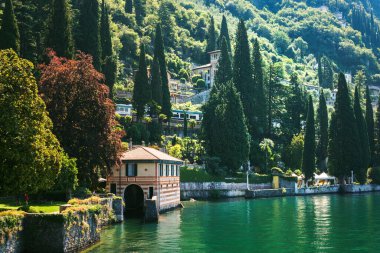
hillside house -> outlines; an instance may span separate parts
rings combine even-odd
[[[205,82],[207,87],[207,88],[211,88],[213,86],[214,82],[215,75],[218,68],[218,62],[221,54],[221,50],[216,50],[208,53],[210,56],[210,63],[205,65],[193,67],[192,70],[192,75],[200,75]]]

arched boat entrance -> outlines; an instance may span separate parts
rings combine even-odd
[[[125,212],[126,215],[130,217],[142,217],[144,213],[144,193],[141,187],[137,185],[133,184],[128,186],[127,187],[124,192]]]

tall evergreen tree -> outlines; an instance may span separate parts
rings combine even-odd
[[[244,21],[240,20],[237,31],[236,40],[236,44],[233,65],[233,81],[235,86],[240,94],[243,105],[244,111],[248,121],[248,127],[250,130],[250,134],[253,125],[255,123],[253,115],[254,110],[253,105],[254,107],[253,99],[254,101],[254,84],[251,57],[248,39],[247,32]]]
[[[37,62],[37,49],[36,36],[37,30],[35,26],[38,21],[35,15],[37,7],[35,1],[31,0],[25,0],[21,2],[15,1],[14,11],[17,18],[17,22],[19,30],[20,38],[20,56],[25,59],[32,61],[35,65]]]
[[[373,165],[375,156],[375,141],[374,122],[374,116],[371,98],[370,93],[368,86],[366,86],[366,112],[365,116],[367,127],[368,138],[369,140],[370,152],[371,160],[370,165]]]
[[[126,0],[125,3],[125,12],[129,14],[132,14],[133,12],[133,0]]]
[[[169,82],[167,72],[166,62],[165,55],[165,51],[164,44],[162,36],[162,30],[160,24],[157,24],[156,29],[154,45],[154,57],[158,60],[160,68],[162,87],[162,113],[164,114],[170,119],[172,115],[171,108],[171,104],[169,86]]]
[[[186,111],[185,111],[184,115],[184,119],[183,132],[184,137],[187,137],[188,135],[188,121],[187,117],[188,115]]]
[[[338,82],[338,91],[336,97],[334,117],[331,120],[329,134],[329,145],[328,149],[329,153],[328,158],[329,156],[329,173],[339,178],[340,183],[344,185],[344,179],[351,175],[351,171],[359,166],[360,157],[357,157],[360,153],[358,132],[355,118],[347,84],[344,74],[340,72]]]
[[[230,38],[227,21],[225,16],[223,15],[221,26],[220,34],[218,40],[218,48],[220,49],[222,48],[223,38],[227,39],[226,40],[228,52],[231,53],[231,43]]]
[[[252,137],[257,139],[263,139],[266,127],[267,106],[265,96],[264,78],[262,62],[262,58],[260,50],[260,45],[258,40],[256,39],[254,43],[253,50],[253,65],[254,87],[254,106],[253,104],[254,111],[250,113],[254,114],[255,123],[254,124],[254,131]]]
[[[208,29],[207,38],[207,42],[205,54],[205,63],[209,61],[209,52],[211,52],[216,50],[216,34],[214,22],[214,18],[212,16],[210,19],[210,23]]]
[[[151,69],[151,85],[150,85],[152,89],[152,99],[153,103],[162,108],[162,99],[163,101],[162,94],[162,83],[160,69],[159,63],[156,57],[155,59],[154,57]]]
[[[137,113],[137,117],[140,121],[142,119],[145,113],[145,107],[150,100],[151,98],[151,93],[150,86],[148,80],[147,68],[145,50],[144,44],[140,44],[140,52],[139,67],[137,72],[135,76],[134,88],[133,93],[133,107],[136,111]]]
[[[363,114],[360,102],[359,86],[355,86],[355,90],[354,105],[354,109],[356,124],[358,130],[359,138],[358,137],[359,143],[358,143],[360,150],[359,156],[360,166],[356,167],[355,174],[357,180],[363,185],[366,181],[366,174],[370,161],[370,150],[368,137],[367,126]]]
[[[133,0],[134,7],[135,11],[135,17],[137,24],[141,26],[146,15],[146,0]]]
[[[318,117],[319,134],[318,143],[316,151],[317,162],[318,168],[322,171],[327,171],[327,167],[328,145],[328,113],[326,104],[326,100],[323,91],[322,91],[319,98]]]
[[[308,104],[308,110],[306,124],[304,144],[303,157],[302,166],[302,170],[305,176],[305,182],[306,182],[311,178],[313,177],[315,170],[315,133],[314,114],[314,110],[312,97],[310,94]]]
[[[46,48],[52,48],[57,54],[59,56],[70,58],[74,57],[74,42],[72,36],[72,29],[71,10],[69,4],[67,0],[54,0],[52,4],[48,28],[48,34],[46,37]]]
[[[231,62],[230,55],[228,51],[227,43],[226,39],[223,39],[221,46],[221,53],[218,64],[218,69],[215,75],[215,85],[220,86],[218,85],[226,83],[232,79],[232,67]]]
[[[78,28],[78,32],[76,40],[78,50],[88,54],[92,55],[94,67],[98,70],[102,69],[101,68],[101,44],[100,40],[99,17],[99,7],[98,0],[86,0],[81,2],[80,6],[80,10]]]
[[[117,67],[117,61],[116,57],[113,52],[112,41],[110,29],[110,23],[109,18],[108,9],[103,0],[102,3],[101,12],[100,33],[100,37],[102,57],[102,68],[101,66],[102,71],[105,76],[105,80],[107,85],[110,89],[110,94],[112,98],[112,91],[115,81],[116,83]]]
[[[247,161],[249,153],[249,143],[250,143],[248,130],[245,122],[245,118],[243,108],[239,94],[231,81],[221,85],[219,89],[214,86],[212,89],[210,99],[204,106],[205,111],[204,118],[202,122],[202,130],[206,144],[206,148],[210,156],[220,158],[222,165],[227,167],[227,173],[231,175],[237,171],[243,163]]]
[[[2,18],[2,22],[0,30],[0,49],[13,49],[16,53],[20,53],[20,36],[17,22],[15,14],[12,0],[6,0],[5,5],[5,7]]]

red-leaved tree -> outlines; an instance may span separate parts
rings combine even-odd
[[[59,57],[53,52],[49,50],[48,55],[50,59],[50,64],[40,66],[41,74],[39,85],[41,96],[45,102],[50,116],[53,122],[53,132],[58,138],[61,144],[70,157],[77,157],[77,164],[79,172],[78,176],[80,185],[95,188],[97,183],[98,176],[104,176],[110,172],[112,166],[119,162],[118,158],[121,151],[121,138],[124,133],[117,127],[117,123],[115,119],[115,107],[113,103],[109,98],[109,89],[103,82],[104,78],[102,74],[96,71],[92,63],[92,57],[83,53],[78,53],[73,60]]]

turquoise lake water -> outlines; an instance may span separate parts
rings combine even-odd
[[[99,253],[114,252],[259,252],[380,252],[380,194],[342,195],[326,195],[303,197],[291,197],[251,200],[237,199],[228,201],[212,202],[184,202],[185,208],[161,215],[159,224],[143,224],[138,220],[128,220],[121,224],[102,230],[101,241],[87,252]]]

